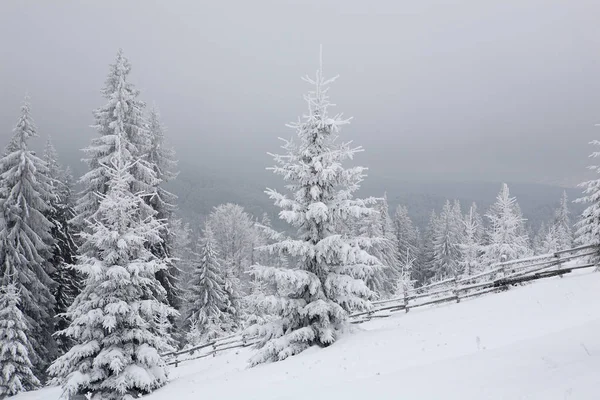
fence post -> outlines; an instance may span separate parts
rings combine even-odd
[[[561,271],[562,266],[561,257],[560,259],[560,254],[556,253],[554,255],[555,259],[556,257],[557,266],[557,270],[560,271]],[[563,274],[561,273],[559,273],[559,277],[562,278],[563,278]]]
[[[216,341],[215,341],[212,346],[213,348],[212,356],[215,357],[216,357],[217,349],[217,345]]]
[[[460,303],[459,290],[459,278],[458,280],[456,276],[454,278],[454,289],[453,291],[456,297],[456,302],[459,303]]]
[[[409,300],[406,288],[404,290],[404,299],[405,313],[408,313],[409,311]]]

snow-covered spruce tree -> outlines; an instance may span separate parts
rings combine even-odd
[[[545,254],[542,248],[542,244],[548,232],[548,227],[547,227],[545,222],[543,220],[539,228],[533,237],[532,244],[532,248],[534,252],[535,255]],[[553,225],[550,226],[553,227]]]
[[[214,238],[209,226],[207,226],[204,231],[202,242],[200,246],[200,252],[194,261],[195,267],[190,285],[185,297],[186,303],[185,321],[188,321],[187,331],[191,333],[188,337],[188,343],[195,345],[196,340],[205,341],[216,338],[233,329],[233,318],[234,314],[225,287],[225,279],[222,275],[224,272],[220,264],[218,255],[215,249]]]
[[[556,225],[551,225],[547,230],[542,240],[540,245],[539,254],[548,254],[553,253],[559,250],[560,242],[560,237]]]
[[[124,125],[113,124],[115,150],[105,172],[108,179],[107,194],[101,195],[99,207],[93,218],[89,231],[84,231],[82,235],[89,252],[79,257],[77,268],[87,278],[85,287],[68,311],[67,316],[72,322],[63,334],[73,339],[77,344],[52,364],[48,371],[62,384],[64,395],[68,398],[76,394],[91,393],[91,399],[134,399],[140,395],[149,393],[167,382],[167,368],[159,353],[169,348],[168,338],[163,337],[156,323],[162,317],[175,315],[176,311],[157,298],[157,294],[164,298],[164,290],[155,277],[156,271],[167,267],[163,260],[152,254],[146,244],[159,242],[162,223],[143,209],[144,200],[143,195],[132,190],[133,170],[136,161],[127,149]],[[121,103],[114,109],[118,119],[126,103]]]
[[[559,206],[555,211],[554,224],[557,232],[558,240],[558,250],[563,250],[573,248],[573,236],[567,195],[565,190],[563,193]]]
[[[435,211],[436,210],[432,210],[428,224],[421,241],[421,249],[419,253],[421,255],[421,259],[418,264],[418,268],[413,268],[413,278],[416,282],[417,286],[425,285],[435,274],[435,269],[434,258],[435,260],[434,247],[435,233],[439,231],[440,220]]]
[[[433,242],[433,266],[436,280],[441,280],[456,276],[461,273],[460,263],[461,257],[461,253],[459,245],[462,241],[462,214],[460,214],[460,204],[456,202],[452,206],[450,201],[446,201],[438,220],[437,228],[434,233]]]
[[[483,265],[486,267],[498,262],[511,260],[525,257],[531,254],[528,243],[528,237],[525,235],[524,222],[517,204],[516,198],[510,196],[509,188],[507,184],[503,184],[495,202],[490,209],[486,216],[490,221],[488,233],[488,242],[484,249],[483,260]]]
[[[173,180],[178,176],[175,171],[177,166],[174,150],[165,144],[165,129],[161,123],[158,110],[154,106],[150,111],[148,119],[148,127],[149,141],[146,156],[147,160],[154,171],[157,179],[151,195],[147,197],[148,202],[156,212],[156,216],[159,220],[170,221],[173,217],[177,197],[165,189],[164,184]],[[181,302],[178,280],[179,271],[172,258],[175,238],[169,229],[168,223],[161,232],[162,241],[151,249],[152,253],[168,262],[169,268],[158,271],[157,278],[166,291],[168,304],[179,309]]]
[[[464,233],[459,248],[461,255],[459,265],[462,272],[465,276],[470,276],[479,272],[480,272],[480,262],[481,248],[482,250],[480,231],[481,227],[475,203],[473,203],[463,220],[464,228]]]
[[[242,291],[246,288],[250,277],[246,274],[247,270],[250,266],[253,253],[253,244],[256,240],[257,233],[253,219],[242,207],[236,204],[229,203],[216,206],[208,218],[207,222],[213,232],[216,246],[225,267],[229,269],[231,274],[240,281]]]
[[[46,366],[56,355],[56,343],[52,337],[55,300],[52,295],[51,290],[54,284],[49,275],[51,268],[50,260],[53,237],[49,234],[53,224],[43,215],[52,209],[48,202],[52,191],[46,164],[28,148],[29,139],[37,136],[36,128],[30,114],[30,108],[27,98],[21,109],[21,115],[14,130],[14,135],[0,160],[0,209],[2,222],[0,226],[0,285],[8,284],[6,270],[10,264],[15,272],[14,282],[21,297],[19,308],[25,315],[29,329],[29,337],[33,350],[30,354],[31,361],[36,368],[36,373],[40,378]]]
[[[304,78],[315,87],[305,98],[308,104],[308,113],[292,126],[297,132],[297,141],[284,141],[285,155],[274,155],[275,162],[274,173],[282,176],[290,193],[289,197],[270,189],[266,192],[282,210],[279,217],[298,229],[297,238],[280,241],[267,247],[269,252],[290,255],[291,269],[255,265],[251,273],[261,280],[278,285],[278,293],[264,298],[264,305],[276,318],[255,330],[262,338],[258,346],[262,348],[250,361],[251,365],[284,359],[299,353],[313,345],[328,346],[336,340],[346,325],[349,310],[370,309],[370,299],[375,294],[364,284],[376,269],[383,268],[382,263],[366,251],[382,239],[339,235],[335,229],[340,222],[371,215],[375,210],[369,207],[376,199],[359,200],[352,197],[366,174],[363,167],[344,168],[343,162],[352,158],[361,148],[352,148],[349,143],[338,142],[340,127],[350,121],[338,115],[329,115],[328,85],[335,79],[325,80],[320,67],[314,79]]]
[[[149,138],[147,126],[144,116],[145,103],[139,100],[139,92],[128,80],[131,69],[131,65],[119,49],[115,63],[110,65],[110,70],[102,90],[103,97],[107,100],[107,104],[94,111],[95,122],[93,126],[99,134],[84,151],[89,171],[80,178],[80,184],[84,187],[75,207],[75,216],[72,222],[79,231],[84,230],[90,226],[89,222],[98,210],[101,197],[97,194],[106,194],[108,189],[108,182],[110,178],[108,173],[112,157],[115,150],[115,130],[117,126],[121,129],[126,140],[123,141],[123,150],[136,160],[130,172],[133,178],[130,184],[133,192],[138,193],[152,194],[158,181],[156,175],[145,154],[149,146]],[[152,214],[152,209],[147,203],[141,205],[145,213]],[[79,252],[87,253],[85,246]],[[120,111],[116,112],[118,106]]]
[[[600,246],[600,178],[589,180],[578,185],[583,188],[583,196],[575,200],[575,202],[587,205],[581,216],[580,220],[576,224],[576,241],[578,245],[595,245]],[[590,157],[595,158],[600,157],[600,150],[596,150],[600,144],[600,140],[594,140],[589,143],[595,147]],[[592,261],[599,264],[597,270],[600,271],[600,249],[597,256],[591,257]],[[593,165],[587,168],[597,173],[600,173],[600,165]]]
[[[386,268],[376,270],[366,282],[369,289],[378,294],[379,298],[390,298],[396,291],[396,285],[399,275],[396,237],[393,230],[391,219],[389,218],[387,200],[380,198],[373,208],[377,211],[366,217],[360,218],[352,223],[355,235],[371,238],[386,238],[387,240],[375,244],[369,249],[369,253],[379,259]]]
[[[44,160],[47,165],[53,195],[50,199],[51,209],[45,213],[48,219],[53,225],[50,232],[55,241],[52,251],[51,262],[54,268],[51,277],[55,283],[52,293],[56,301],[55,312],[54,331],[61,331],[67,328],[69,322],[64,315],[81,289],[81,279],[73,267],[77,250],[71,225],[69,221],[74,217],[72,198],[72,177],[69,170],[63,170],[58,162],[58,157],[55,149],[50,139],[48,139],[44,153]],[[60,351],[65,352],[71,344],[68,339],[59,335],[56,338]]]
[[[23,314],[18,306],[20,300],[17,286],[13,283],[0,287],[0,398],[7,396],[12,396],[24,391],[35,389],[41,384],[32,372],[33,366],[30,359],[30,355],[33,351],[27,336],[28,325]]]

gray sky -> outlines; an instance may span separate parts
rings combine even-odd
[[[132,79],[147,102],[158,104],[171,139],[182,161],[240,174],[261,173],[272,161],[265,153],[278,150],[277,136],[289,137],[293,132],[284,125],[305,111],[302,95],[308,87],[298,78],[317,69],[319,43],[323,43],[325,73],[341,75],[330,93],[338,111],[355,118],[343,135],[366,148],[357,161],[371,168],[370,174],[409,180],[461,181],[468,180],[537,182],[571,184],[584,177],[590,140],[600,135],[600,81],[600,2],[593,0],[511,0],[499,1],[371,0],[104,1],[0,1],[0,145],[5,145],[18,115],[19,104],[25,92],[31,95],[33,113],[41,135],[51,134],[62,157],[71,159],[93,137],[91,110],[103,104],[99,92],[118,47],[122,47],[133,66]]]

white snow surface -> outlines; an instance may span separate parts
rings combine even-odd
[[[171,370],[171,383],[145,398],[149,400],[183,400],[284,399],[289,400],[322,399],[420,399],[502,399],[579,400],[600,399],[600,274],[588,271],[540,281],[501,293],[425,309],[418,309],[362,324],[327,349],[313,348],[284,361],[248,369],[247,361],[253,353],[253,349],[233,350],[217,356],[184,363]],[[60,388],[48,388],[15,396],[16,400],[54,400],[60,396]]]

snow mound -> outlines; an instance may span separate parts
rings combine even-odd
[[[414,310],[360,325],[332,346],[324,349],[314,348],[284,361],[248,369],[247,362],[254,350],[245,349],[185,363],[171,370],[171,383],[145,398],[149,400],[189,400],[201,398],[206,400],[341,399],[462,399],[561,399],[598,399],[600,387],[600,306],[600,273],[585,272],[546,280],[456,304],[447,304],[432,308]],[[16,396],[15,400],[53,400],[60,396],[60,388],[49,388]]]

